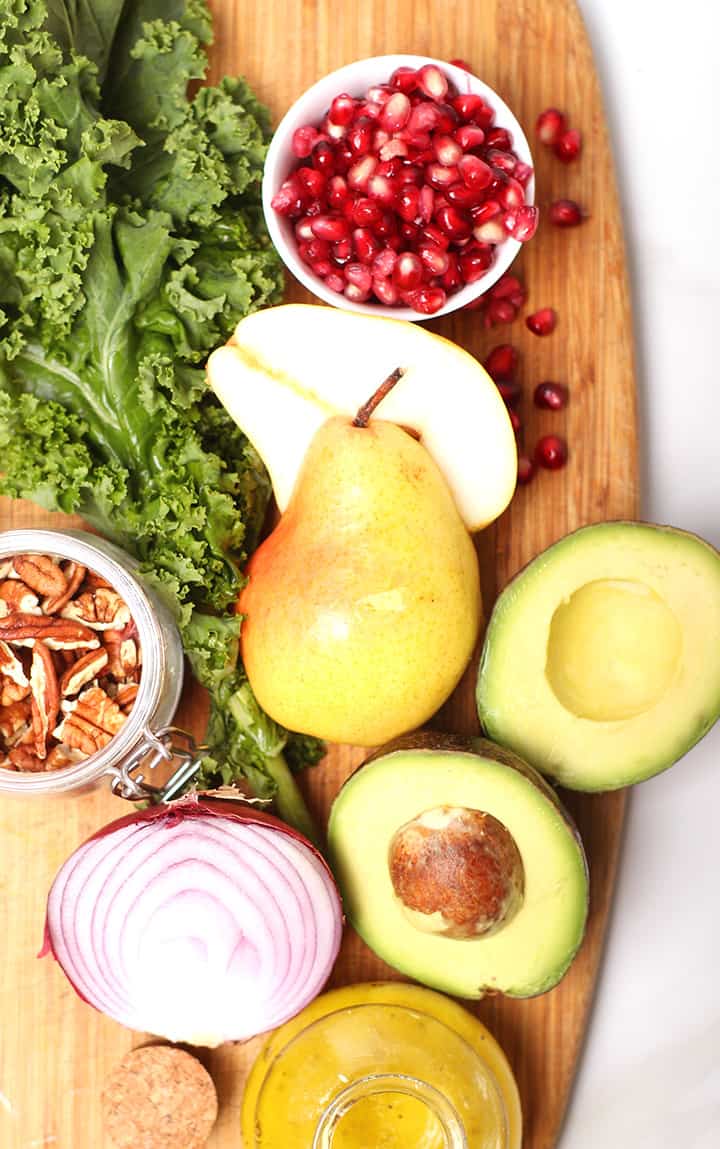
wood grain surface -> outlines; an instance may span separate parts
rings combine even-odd
[[[545,223],[515,266],[529,287],[529,307],[554,306],[560,318],[551,338],[537,339],[521,323],[487,332],[478,313],[466,313],[429,324],[482,358],[493,344],[510,340],[521,348],[526,443],[551,430],[566,434],[572,456],[565,472],[543,473],[516,497],[509,512],[478,540],[486,602],[538,551],[570,530],[589,522],[638,514],[636,420],[631,319],[620,216],[601,98],[586,34],[573,0],[367,0],[361,5],[300,0],[215,0],[216,38],[211,58],[212,76],[242,71],[277,119],[301,90],[325,73],[358,57],[400,51],[464,59],[512,105],[532,141],[536,114],[550,103],[569,110],[585,141],[581,162],[565,167],[537,145],[538,203],[568,194],[589,207],[592,217],[580,228],[563,232]],[[0,934],[0,1145],[5,1149],[111,1149],[100,1123],[102,1081],[126,1050],[145,1041],[82,1004],[51,959],[39,960],[46,893],[57,869],[73,849],[101,824],[127,811],[127,803],[102,792],[59,801],[3,799],[0,808],[2,927]],[[488,997],[477,1011],[503,1045],[516,1071],[524,1108],[526,1149],[549,1149],[556,1144],[587,1021],[613,891],[623,820],[624,794],[602,796],[564,795],[580,826],[591,864],[592,898],[588,935],[576,963],[558,988],[544,997],[522,1002]],[[260,1047],[259,1042],[200,1053],[218,1085],[221,1109],[210,1149],[240,1149],[239,1114],[245,1074]],[[340,783],[364,755],[358,749],[339,747],[302,780],[313,808],[323,817]],[[348,930],[332,984],[395,976]],[[447,729],[476,730],[472,669],[435,724]],[[568,383],[572,397],[566,413],[537,412],[529,399],[534,384],[547,378]],[[23,505],[1,505],[0,526],[68,524],[69,520]],[[200,727],[202,705],[187,692],[180,719]],[[309,299],[299,288],[290,287],[291,300]]]

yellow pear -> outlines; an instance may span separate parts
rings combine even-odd
[[[336,415],[323,424],[312,439],[286,510],[275,530],[253,555],[238,606],[245,616],[242,628],[242,656],[252,686],[261,705],[275,719],[289,728],[337,742],[374,746],[425,722],[452,692],[470,657],[478,635],[482,612],[478,566],[475,549],[440,470],[426,449],[406,431],[387,420],[368,420],[374,400],[355,418]]]

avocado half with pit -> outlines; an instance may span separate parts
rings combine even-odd
[[[672,765],[708,731],[720,715],[720,553],[699,537],[676,529],[637,522],[609,522],[581,528],[542,552],[506,587],[496,603],[487,630],[479,670],[477,700],[480,719],[489,737],[526,758],[534,767],[569,788],[587,791],[611,790],[646,779]]]
[[[488,990],[525,998],[553,988],[567,970],[583,939],[588,905],[588,880],[585,854],[575,827],[546,782],[516,756],[482,739],[468,739],[430,732],[407,735],[375,753],[346,781],[332,807],[328,831],[331,864],[341,889],[347,916],[364,941],[387,963],[419,982],[464,998],[479,998]]]

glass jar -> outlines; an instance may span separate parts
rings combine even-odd
[[[251,1071],[243,1101],[242,1122],[243,1144],[249,1149],[286,1149],[290,1145],[312,1149],[485,1149],[521,1149],[521,1116],[517,1087],[503,1051],[478,1019],[458,1004],[431,990],[400,983],[370,983],[346,987],[323,995],[269,1038]]]
[[[174,735],[183,735],[168,726],[178,704],[183,680],[183,651],[179,632],[168,608],[144,581],[139,573],[139,564],[121,549],[101,538],[79,531],[58,531],[39,529],[20,529],[0,532],[0,559],[24,553],[43,554],[79,563],[108,581],[124,600],[136,625],[142,660],[138,693],[127,720],[120,730],[104,748],[81,762],[65,768],[44,772],[25,772],[0,768],[0,792],[15,795],[63,795],[89,789],[109,777],[115,792],[132,799],[147,797],[156,790],[132,774],[137,767],[151,768],[162,759],[171,760],[176,750],[170,744]],[[183,783],[193,773],[189,769],[191,752],[185,744],[180,750]],[[176,790],[180,781],[177,770],[172,779]]]

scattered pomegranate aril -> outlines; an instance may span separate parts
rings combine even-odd
[[[569,129],[561,134],[555,143],[553,149],[556,156],[562,161],[567,163],[574,161],[580,154],[582,146],[582,138],[580,132],[574,129]]]
[[[448,93],[448,81],[444,74],[436,65],[429,64],[420,68],[417,75],[417,84],[419,89],[432,100],[439,102],[443,101]]]
[[[427,286],[410,292],[408,296],[409,305],[415,310],[421,313],[430,315],[435,313],[445,305],[446,301],[446,293],[441,287]]]
[[[484,362],[484,367],[495,382],[511,379],[514,375],[518,364],[518,354],[515,348],[509,344],[501,344],[491,349]]]
[[[399,131],[406,126],[411,113],[411,104],[406,94],[398,90],[392,94],[384,105],[380,118],[381,127],[386,131],[391,133]]]
[[[496,383],[497,388],[506,406],[511,407],[515,405],[519,401],[522,396],[522,390],[521,386],[517,381],[511,380],[498,380]]]
[[[406,66],[402,66],[395,70],[390,77],[389,84],[391,88],[408,94],[416,90],[418,85],[418,75],[417,70]]]
[[[523,455],[519,455],[517,465],[517,481],[518,485],[526,485],[531,481],[535,474],[535,466],[531,459]]]
[[[554,331],[557,320],[556,312],[551,308],[546,307],[538,310],[526,318],[526,325],[530,331],[539,336],[546,336],[550,334]]]
[[[490,327],[507,323],[511,323],[516,317],[517,311],[516,307],[507,299],[497,299],[491,298],[488,302],[485,311],[485,323],[486,327]]]
[[[567,461],[568,455],[567,445],[564,439],[556,435],[548,435],[540,438],[536,445],[534,453],[534,460],[537,465],[550,470],[556,470],[562,468]]]
[[[555,226],[562,227],[573,227],[579,225],[585,217],[585,214],[577,202],[569,199],[559,199],[552,203],[549,210],[549,216],[550,220]]]
[[[453,66],[459,68],[467,72],[472,72],[472,68],[470,66],[467,62],[460,58],[455,58],[448,62]]]
[[[311,154],[314,147],[320,138],[320,134],[314,126],[310,125],[305,125],[295,130],[292,137],[291,144],[291,148],[295,156],[301,159],[308,158]]]
[[[566,128],[567,121],[565,116],[558,108],[550,107],[540,113],[536,122],[536,133],[540,142],[550,147],[554,145]]]
[[[524,285],[517,277],[511,274],[505,274],[496,282],[490,290],[490,295],[495,299],[500,299],[509,300],[515,308],[522,307],[527,297]]]
[[[520,417],[516,411],[512,408],[508,406],[508,415],[517,440],[521,430],[522,426]]]
[[[475,150],[484,145],[485,137],[485,133],[479,126],[466,124],[456,129],[453,136],[465,152]]]
[[[409,252],[404,252],[399,255],[392,274],[393,281],[401,291],[410,291],[419,287],[423,278],[423,266],[421,260],[416,254]]]
[[[315,237],[333,243],[349,237],[349,223],[340,215],[316,215],[312,220],[311,225],[312,232]]]
[[[568,400],[568,389],[562,384],[551,382],[542,382],[535,388],[533,396],[534,402],[538,408],[556,411],[563,409],[566,405]]]

